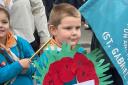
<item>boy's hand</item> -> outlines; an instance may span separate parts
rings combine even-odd
[[[19,61],[19,62],[23,68],[24,69],[28,69],[30,65],[31,61],[30,59],[22,59],[20,60]]]

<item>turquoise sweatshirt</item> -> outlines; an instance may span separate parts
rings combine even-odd
[[[8,85],[33,85],[32,75],[35,71],[35,67],[34,69],[33,65],[30,65],[29,69],[25,72],[27,73],[22,74],[21,71],[22,73],[23,69],[19,62],[18,61],[14,61],[7,53],[4,49],[0,49],[1,50],[2,50],[4,51],[0,53],[0,84],[2,84],[10,80],[11,80],[11,83]],[[25,40],[18,36],[16,37],[17,43],[17,44],[10,48],[13,53],[18,57],[21,59],[26,58],[27,58],[31,57],[34,53],[33,49],[32,48],[29,43]]]

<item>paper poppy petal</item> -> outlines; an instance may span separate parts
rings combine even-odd
[[[73,74],[77,74],[76,73],[78,69],[77,65],[74,61],[71,66],[71,72],[72,70]]]
[[[61,64],[60,68],[59,66],[58,69],[58,73],[60,77],[60,79],[64,82],[68,82],[72,80],[75,76],[76,75],[72,72],[71,68],[73,61],[73,59],[69,57],[65,57],[60,60]]]
[[[78,81],[81,82],[87,81],[90,80],[95,80],[95,85],[99,85],[99,81],[97,76],[94,70],[90,71],[92,70],[86,69],[83,67],[84,68],[79,68],[79,70],[76,75]]]
[[[76,53],[74,57],[74,62],[76,62],[78,66],[83,66],[85,63],[87,65],[90,60],[84,55],[80,53]]]
[[[63,82],[61,81],[56,73],[51,74],[49,71],[45,76],[44,80],[42,85],[63,85]]]
[[[93,63],[82,54],[80,53],[76,53],[74,57],[74,62],[76,62],[77,67],[77,71],[76,75],[79,82],[82,82],[90,80],[95,80],[95,85],[98,85],[99,83],[98,77],[97,77],[95,69]]]
[[[42,85],[55,85],[53,78],[51,77],[50,73],[47,73],[44,78],[43,83]]]
[[[59,64],[59,61],[57,61],[55,62],[51,64],[50,63],[49,71],[47,71],[51,74],[57,73],[57,65],[55,64],[58,64],[59,66],[58,62]]]

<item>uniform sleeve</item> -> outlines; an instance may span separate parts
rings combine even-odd
[[[32,12],[34,16],[35,21],[34,19],[35,23],[35,24],[38,34],[40,38],[40,43],[42,43],[46,42],[49,38],[50,34],[49,36],[48,27],[47,20],[45,10],[45,8],[43,4],[42,0],[30,0],[31,5],[32,9]]]
[[[20,72],[21,74],[22,69],[23,69],[21,65],[20,66],[19,62],[14,62],[14,63],[7,65],[3,67],[0,67],[0,84],[7,81],[12,79],[16,77]]]
[[[22,46],[22,50],[23,52],[24,58],[30,58],[34,53],[34,51],[30,44],[25,40],[20,37],[18,37],[18,40]],[[24,75],[32,75],[35,71],[36,70],[32,64],[31,63],[29,68]],[[33,60],[32,61],[36,60],[38,57],[39,56],[35,56]]]

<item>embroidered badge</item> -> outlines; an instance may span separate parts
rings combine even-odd
[[[0,63],[0,67],[2,67],[6,65],[6,61],[5,63],[4,61]]]

